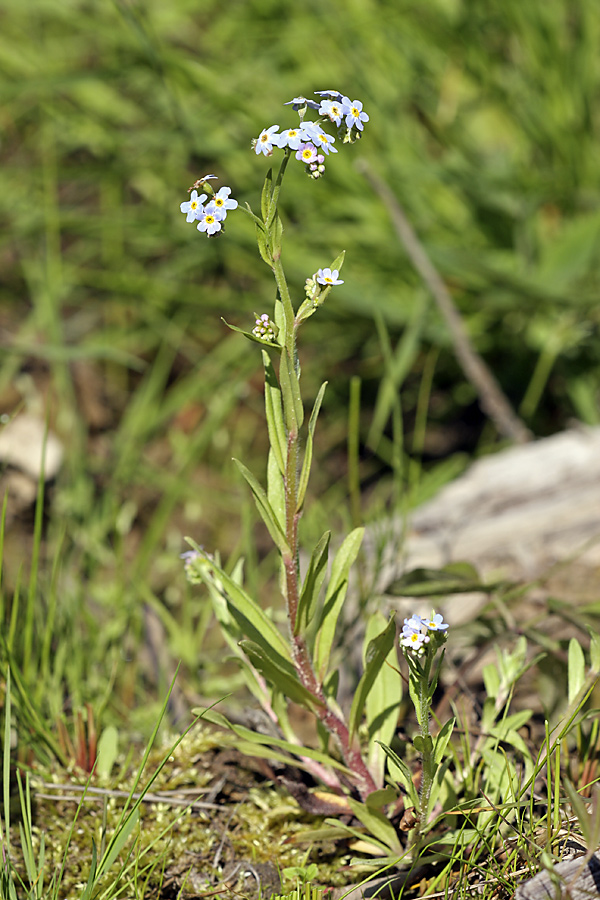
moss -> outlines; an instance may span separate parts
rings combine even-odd
[[[233,737],[199,725],[181,742],[151,785],[147,798],[140,806],[140,819],[102,885],[104,890],[123,868],[122,878],[114,896],[177,897],[185,881],[182,896],[191,896],[223,886],[247,894],[279,892],[294,887],[279,875],[285,867],[304,865],[308,854],[305,846],[292,840],[316,822],[290,796],[253,770],[251,761],[236,753]],[[37,856],[43,834],[46,854],[46,882],[64,866],[60,894],[62,900],[79,899],[90,872],[93,843],[99,855],[116,831],[128,796],[134,788],[143,749],[130,755],[135,758],[127,765],[121,760],[121,775],[111,779],[91,779],[84,797],[87,776],[76,770],[35,771],[29,776],[34,803],[33,848]],[[341,861],[339,851],[322,860],[318,882],[330,885],[344,883],[338,872]],[[175,740],[171,740],[151,752],[137,790],[144,790]],[[16,865],[24,873],[23,860],[17,849]]]

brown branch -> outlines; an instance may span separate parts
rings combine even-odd
[[[476,389],[482,408],[494,423],[500,434],[516,443],[524,443],[532,440],[532,435],[523,422],[516,414],[491,371],[472,345],[460,315],[446,286],[427,254],[398,201],[385,182],[371,168],[365,160],[360,160],[356,166],[369,182],[388,210],[397,234],[415,268],[430,291],[448,327],[454,346],[457,358],[466,376]]]

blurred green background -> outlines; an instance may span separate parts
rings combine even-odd
[[[26,0],[5,0],[0,11],[0,275],[2,344],[0,414],[26,408],[45,414],[66,448],[65,463],[47,504],[41,555],[29,576],[35,546],[32,512],[23,513],[7,528],[4,611],[13,620],[12,648],[27,681],[40,684],[35,701],[52,718],[87,701],[109,705],[145,728],[155,707],[135,707],[170,669],[147,657],[149,609],[159,621],[169,659],[182,659],[185,689],[210,695],[225,683],[206,605],[185,586],[179,558],[185,533],[234,562],[243,553],[251,586],[272,572],[265,537],[230,459],[238,455],[261,474],[265,453],[259,355],[220,319],[251,329],[253,312],[270,311],[275,294],[271,273],[258,256],[250,221],[230,213],[226,236],[207,241],[178,211],[194,179],[214,171],[239,201],[257,207],[268,162],[251,151],[251,140],[270,124],[291,127],[297,115],[283,102],[331,87],[362,101],[370,119],[362,141],[329,158],[326,176],[313,184],[298,165],[288,170],[283,198],[285,268],[299,303],[305,278],[345,249],[344,283],[300,334],[303,375],[309,403],[324,378],[330,381],[317,434],[314,506],[305,528],[347,521],[346,441],[350,379],[361,377],[361,477],[366,518],[390,506],[394,447],[405,476],[410,458],[425,465],[423,495],[497,440],[454,356],[447,328],[398,241],[385,208],[354,165],[362,158],[390,185],[455,299],[472,340],[535,435],[554,433],[574,419],[599,424],[600,132],[600,20],[596,0],[233,0]],[[403,442],[392,441],[389,385],[402,404]],[[20,628],[12,590],[22,577],[29,627]]]

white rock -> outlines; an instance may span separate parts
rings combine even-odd
[[[23,413],[18,415],[0,429],[0,462],[18,468],[36,482],[41,474],[46,427],[43,420],[28,413]],[[45,441],[44,468],[45,481],[51,480],[58,474],[63,460],[63,447],[57,436],[48,430]]]

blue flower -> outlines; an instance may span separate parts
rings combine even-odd
[[[326,116],[338,126],[340,126],[342,117],[344,115],[343,108],[340,102],[335,100],[323,100],[320,105],[319,109],[319,113]]]
[[[421,616],[417,614],[412,614],[410,618],[404,618],[404,628],[411,629],[415,631],[420,631],[423,624],[423,620]]]
[[[363,105],[360,100],[350,101],[348,97],[343,97],[342,102],[343,110],[347,127],[350,128],[355,125],[358,130],[363,130],[363,122],[369,121],[369,115],[362,111]]]
[[[257,155],[262,152],[266,156],[272,155],[273,144],[278,145],[277,139],[279,137],[276,133],[279,127],[278,125],[274,125],[269,128],[262,131],[255,143],[255,151]]]
[[[319,123],[310,121],[306,122],[303,122],[300,127],[302,132],[304,141],[311,141],[316,143],[319,137],[323,132],[323,130]]]
[[[215,195],[209,206],[214,205],[215,208],[223,213],[223,219],[225,218],[228,210],[236,209],[238,206],[238,201],[232,198],[230,200],[229,195],[231,192],[231,188],[227,187],[222,187]]]
[[[449,625],[443,622],[443,617],[440,613],[437,614],[433,613],[431,619],[422,618],[422,622],[429,630],[434,631],[444,631],[448,629]]]
[[[340,101],[342,100],[342,95],[340,92],[333,90],[326,90],[324,91],[315,91],[314,93],[320,96],[328,97],[333,100]]]
[[[181,212],[186,214],[186,222],[192,222],[203,213],[202,203],[207,199],[207,195],[205,194],[198,195],[196,190],[192,190],[189,201],[182,202],[180,205]]]
[[[410,650],[418,656],[424,652],[424,645],[430,642],[430,638],[424,633],[410,629],[405,625],[403,629],[403,633],[400,639],[400,644],[401,646]]]
[[[288,147],[293,150],[298,150],[302,141],[306,139],[302,126],[297,128],[291,128],[277,136],[277,145],[281,148]]]
[[[323,269],[319,269],[316,275],[316,279],[318,283],[329,286],[343,284],[344,282],[338,278],[339,270],[332,270],[328,267]]]
[[[320,133],[316,134],[313,139],[315,143],[317,143],[324,152],[328,155],[330,151],[335,153],[339,152],[333,146],[335,139],[322,130]]]
[[[307,143],[301,143],[295,155],[295,158],[307,164],[314,163],[317,159],[318,154],[315,145],[307,141]]]
[[[309,107],[316,110],[319,108],[319,104],[313,101],[301,96],[293,98],[294,99],[283,104],[284,105],[293,105],[293,109],[297,111],[305,107]]]
[[[201,557],[201,555],[198,550],[189,550],[180,554],[180,559],[186,560],[186,563],[194,560]]]
[[[212,200],[204,209],[197,226],[198,231],[206,232],[210,237],[222,229],[221,223],[226,215],[225,210],[217,208]]]

